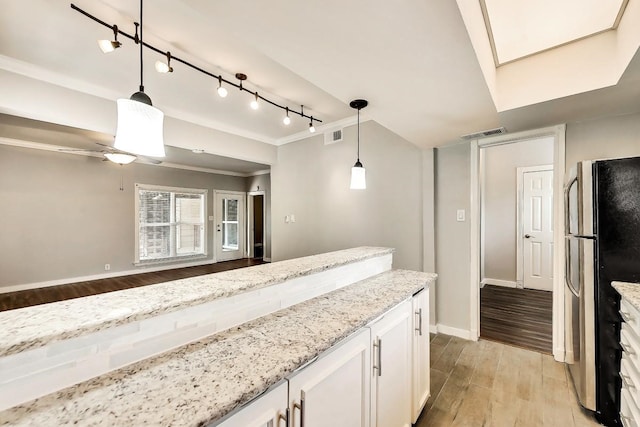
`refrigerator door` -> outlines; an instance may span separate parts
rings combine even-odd
[[[565,219],[565,234],[572,236],[594,236],[593,219],[593,202],[592,171],[592,161],[582,161],[569,171],[569,179],[565,187],[565,204],[566,208]]]
[[[596,364],[598,379],[598,392],[597,403],[600,421],[609,426],[619,421],[620,381],[619,375],[621,351],[619,345],[620,324],[619,309],[619,296],[611,285],[612,281],[640,282],[640,157],[599,161],[595,162],[593,166],[594,189],[595,229],[598,236],[596,257],[597,267],[597,284],[595,297],[597,309],[596,340],[598,351],[596,358]]]
[[[565,319],[566,325],[566,361],[581,405],[592,411],[596,410],[595,335],[594,286],[594,267],[595,239],[579,238],[568,236],[565,241],[567,258],[566,273],[565,301],[567,302]]]

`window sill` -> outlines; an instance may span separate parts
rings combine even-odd
[[[197,261],[204,260],[208,259],[208,254],[201,255],[183,256],[178,257],[166,258],[161,259],[145,260],[138,261],[133,263],[134,266],[141,267],[153,265],[164,264],[181,263],[193,261]]]

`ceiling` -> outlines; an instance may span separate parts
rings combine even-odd
[[[640,103],[634,101],[640,68],[636,54],[617,84],[601,87],[584,86],[568,94],[550,94],[534,100],[498,108],[494,77],[487,74],[469,17],[462,12],[464,3],[480,9],[480,0],[400,0],[396,1],[282,0],[260,1],[155,0],[144,3],[144,41],[231,81],[237,71],[249,75],[244,86],[295,110],[304,104],[306,113],[322,120],[324,126],[354,124],[354,113],[348,102],[356,98],[367,98],[370,104],[362,113],[363,120],[372,119],[421,148],[439,146],[459,141],[458,136],[501,126],[513,131],[606,115],[640,111]],[[96,39],[110,38],[113,32],[72,10],[67,0],[4,0],[0,17],[0,68],[114,102],[117,98],[130,96],[138,87],[138,51],[134,43],[120,36],[123,47],[107,55],[98,50]],[[254,112],[248,106],[251,96],[230,88],[227,99],[216,96],[217,81],[173,61],[174,73],[158,74],[152,64],[163,56],[145,50],[144,90],[168,117],[269,144],[278,145],[308,136],[308,121],[293,116],[290,126],[282,124],[283,111],[266,104]],[[133,20],[138,21],[138,2],[129,0],[77,0],[74,4],[110,24],[116,24],[127,33],[134,33]],[[165,143],[178,147],[195,148],[187,142],[174,139]],[[24,111],[8,111],[10,107],[0,105],[0,113],[27,115]],[[496,4],[509,1],[484,0],[490,9]],[[593,17],[594,13],[582,7],[582,15]],[[545,33],[555,34],[556,28],[545,27]],[[489,40],[486,28],[478,37]],[[566,24],[565,14],[556,24]],[[630,7],[640,0],[629,0]]]
[[[497,64],[503,64],[609,30],[616,28],[627,4],[627,0],[558,0],[517,1],[511,0],[481,0],[487,26],[491,39]],[[569,22],[566,17],[571,17]]]

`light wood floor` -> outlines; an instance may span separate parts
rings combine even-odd
[[[468,341],[440,334],[431,336],[431,396],[415,427],[439,426],[494,426],[498,427],[529,426],[578,427],[599,425],[591,417],[583,412],[577,402],[573,388],[563,364],[554,361],[552,356],[483,339],[477,342]]]

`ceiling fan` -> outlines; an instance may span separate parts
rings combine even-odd
[[[158,160],[144,156],[137,155],[116,149],[108,145],[97,142],[95,143],[103,148],[99,149],[91,149],[69,148],[62,148],[58,149],[59,152],[82,153],[93,153],[104,156],[103,161],[110,161],[121,165],[125,165],[135,161],[137,161],[141,163],[157,165],[163,163],[159,160]]]

